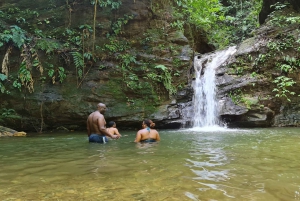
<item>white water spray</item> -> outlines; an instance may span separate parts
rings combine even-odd
[[[216,92],[215,73],[216,69],[220,66],[237,50],[235,46],[227,49],[210,54],[200,58],[195,57],[194,61],[195,77],[196,78],[193,84],[194,92],[193,102],[194,114],[193,123],[193,127],[219,127],[218,108],[218,103],[216,99]],[[204,74],[202,76],[201,74],[203,70]]]

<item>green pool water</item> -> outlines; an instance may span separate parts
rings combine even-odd
[[[300,128],[272,128],[268,129],[223,130],[211,132],[197,130],[159,130],[162,141],[158,143],[148,144],[137,144],[133,143],[136,131],[124,131],[120,130],[122,135],[129,135],[118,140],[113,140],[106,144],[89,144],[85,133],[76,132],[61,134],[57,133],[41,134],[30,134],[26,137],[0,138],[0,200],[110,200],[114,201],[131,200],[151,201],[166,200],[192,200],[213,201],[232,200],[241,201],[245,200],[254,201],[281,201],[300,200]]]

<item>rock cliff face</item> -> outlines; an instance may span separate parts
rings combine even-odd
[[[143,118],[151,118],[159,128],[171,128],[190,127],[193,117],[193,91],[192,87],[194,51],[204,54],[213,50],[207,43],[205,38],[199,38],[192,44],[191,35],[186,31],[171,27],[172,18],[171,11],[164,8],[162,4],[153,4],[145,0],[125,0],[118,11],[112,11],[98,10],[97,15],[93,15],[93,7],[89,1],[70,1],[67,6],[61,1],[54,1],[57,11],[50,3],[46,5],[56,13],[61,10],[60,15],[52,15],[48,13],[40,19],[40,29],[50,30],[49,34],[54,34],[64,27],[78,27],[92,23],[94,18],[99,25],[96,31],[96,40],[99,48],[104,47],[109,48],[104,50],[107,54],[100,53],[101,60],[86,67],[83,81],[78,80],[78,74],[74,71],[76,63],[68,62],[70,54],[62,51],[59,56],[51,55],[50,60],[54,61],[57,66],[63,66],[67,75],[66,79],[61,83],[57,76],[49,80],[39,80],[37,71],[33,74],[34,86],[34,92],[30,94],[27,90],[13,91],[9,94],[1,94],[0,102],[2,115],[0,121],[1,125],[16,129],[41,131],[47,129],[54,129],[61,126],[71,130],[84,129],[86,118],[90,112],[95,111],[97,103],[102,102],[106,104],[109,109],[106,115],[107,121],[113,120],[121,127],[138,127]],[[238,45],[236,53],[227,61],[218,67],[216,74],[217,78],[219,116],[228,126],[237,127],[298,126],[300,122],[299,110],[300,112],[299,97],[288,95],[289,102],[283,93],[286,88],[291,92],[299,93],[297,86],[300,78],[296,69],[300,64],[291,64],[286,60],[287,56],[299,60],[298,52],[295,41],[299,40],[298,27],[292,24],[283,28],[267,22],[250,38]],[[156,84],[154,88],[147,84],[150,76],[156,76],[149,70],[149,66],[159,66],[162,74],[167,72],[163,70],[163,66],[173,70],[169,72],[174,79],[173,83],[177,90],[176,95],[169,95],[161,80]],[[273,83],[276,78],[283,76],[292,78],[297,83],[290,87],[279,85],[287,82]],[[118,42],[126,40],[130,45],[122,56],[117,53],[107,53],[113,48],[123,48]],[[126,65],[124,55],[134,55],[134,61],[129,69],[135,75],[119,70]],[[268,5],[273,2],[265,0],[261,18],[262,22],[270,12]],[[18,69],[16,57],[11,56],[9,67],[11,74]],[[8,0],[0,5],[4,10],[11,6],[17,6],[16,1]],[[25,10],[30,5],[28,0],[18,1],[18,8]],[[41,10],[45,10],[45,1],[39,0],[33,4]],[[120,19],[129,22],[115,29],[110,28]],[[277,63],[295,66],[285,72]],[[119,31],[119,38],[107,39],[108,35],[113,35],[112,31]],[[124,85],[130,88],[133,81],[136,86],[142,87],[125,90]],[[5,57],[6,47],[2,47],[2,54],[1,61]],[[7,79],[6,87],[13,84],[13,80]],[[87,40],[85,44],[91,47],[92,42]],[[284,47],[282,40],[286,45],[294,42],[295,46],[288,45]],[[280,89],[278,92],[272,92],[274,88]],[[294,4],[295,8],[299,8],[295,0]],[[12,54],[17,55],[16,50],[12,50]],[[125,19],[125,15],[133,18]],[[273,48],[279,48],[276,53]],[[136,76],[140,77],[137,83]],[[48,40],[60,40],[52,38]],[[50,57],[45,55],[41,57]]]
[[[71,130],[85,128],[86,119],[88,114],[96,109],[96,104],[103,101],[109,108],[105,119],[117,121],[119,127],[133,127],[140,126],[140,122],[160,109],[165,108],[155,119],[159,121],[170,118],[175,118],[175,116],[169,117],[169,106],[176,101],[173,97],[170,101],[171,92],[189,85],[189,70],[191,66],[193,55],[193,50],[189,40],[190,34],[184,35],[184,27],[177,28],[170,25],[174,21],[171,10],[164,2],[156,1],[138,0],[108,1],[102,5],[94,7],[89,0],[73,1],[53,1],[39,0],[34,3],[28,0],[15,1],[8,0],[1,4],[3,13],[11,15],[1,22],[1,27],[5,29],[13,29],[10,25],[15,24],[18,18],[17,25],[27,31],[26,36],[33,32],[47,38],[42,40],[38,37],[33,38],[31,44],[22,48],[24,52],[28,53],[30,58],[10,44],[1,47],[1,61],[6,58],[6,69],[1,72],[7,74],[8,78],[3,84],[10,92],[9,94],[1,93],[1,111],[0,124],[16,129],[41,131],[47,129],[54,129],[61,126]],[[33,68],[28,80],[15,76],[20,67],[19,55],[25,62],[38,55],[39,69]],[[212,50],[204,39],[197,41],[202,53]],[[27,84],[27,88],[13,89],[16,78]],[[93,49],[98,60],[87,59],[89,52]],[[38,52],[32,54],[33,46],[39,48]],[[44,74],[40,75],[41,68],[43,68]],[[80,60],[86,62],[81,66]],[[190,98],[182,95],[182,99]],[[14,28],[13,33],[18,32]],[[170,84],[172,79],[173,88]],[[157,125],[165,126],[159,123]]]
[[[275,3],[279,3],[283,4],[286,3],[291,5],[295,10],[299,10],[300,8],[300,2],[297,0],[287,0],[289,1],[281,0],[264,0],[262,10],[259,15],[259,20],[261,24],[263,24],[267,18],[270,13],[275,10],[273,6],[272,8],[271,6],[277,4]]]

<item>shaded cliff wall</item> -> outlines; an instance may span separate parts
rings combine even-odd
[[[185,95],[191,93],[189,86],[189,70],[192,66],[193,48],[194,44],[189,41],[192,36],[188,25],[174,26],[174,6],[160,1],[134,0],[114,1],[115,5],[109,4],[96,7],[86,0],[76,1],[41,0],[35,1],[24,0],[18,1],[8,0],[1,4],[1,10],[4,18],[0,21],[1,31],[10,30],[11,37],[16,32],[23,37],[27,44],[16,47],[17,43],[13,40],[1,47],[1,60],[8,55],[7,68],[8,78],[3,82],[3,86],[11,93],[2,93],[0,102],[2,115],[0,119],[1,125],[24,130],[34,130],[39,131],[63,126],[69,129],[80,129],[85,128],[85,121],[88,114],[96,109],[96,103],[101,102],[106,103],[109,109],[106,115],[107,120],[114,120],[121,126],[129,127],[139,125],[143,118],[151,117],[158,121],[157,125],[163,127],[169,124],[168,120],[181,118],[178,114],[170,118],[169,105],[192,98],[191,96],[175,95],[176,91],[183,90]],[[197,49],[204,53],[212,50],[203,38],[197,41]],[[17,77],[18,70],[23,68],[25,77]],[[160,124],[164,118],[168,121]],[[18,25],[17,29],[10,25]],[[20,84],[25,83],[26,88]]]
[[[275,8],[271,5],[275,5],[277,3],[285,4],[283,3],[290,4],[295,10],[299,10],[300,8],[300,2],[297,0],[287,0],[289,1],[283,0],[264,0],[263,3],[262,10],[259,15],[259,20],[260,24],[263,24],[267,18],[269,14],[275,10]]]
[[[178,128],[184,125],[190,126],[193,116],[192,101],[193,91],[191,87],[194,51],[204,54],[213,50],[204,37],[193,37],[201,34],[191,34],[192,28],[187,24],[180,26],[176,25],[176,17],[172,6],[161,1],[123,1],[119,8],[113,9],[112,5],[95,9],[89,1],[70,1],[64,2],[56,0],[49,1],[7,0],[1,6],[2,16],[0,26],[2,30],[17,30],[10,26],[16,24],[26,31],[26,37],[33,36],[27,47],[16,48],[11,42],[1,47],[1,62],[11,47],[7,64],[9,77],[2,83],[11,92],[1,94],[0,103],[1,115],[0,124],[19,130],[39,131],[63,126],[68,129],[84,129],[87,115],[94,110],[98,102],[105,102],[109,109],[106,115],[107,120],[115,120],[120,127],[139,127],[142,118],[152,118],[160,128]],[[273,80],[283,75],[292,79],[297,83],[288,90],[298,92],[298,71],[284,72],[275,64],[284,62],[286,54],[299,60],[296,43],[299,38],[297,25],[287,23],[283,28],[273,24],[267,24],[255,32],[253,37],[239,44],[237,53],[225,64],[219,67],[217,74],[217,80],[220,116],[227,125],[236,127],[245,126],[251,127],[270,126],[298,126],[299,101],[297,96],[289,97],[289,102],[283,97],[277,97],[273,89],[279,86]],[[19,87],[18,82],[22,78],[16,76],[24,58],[33,61],[39,59],[40,63],[31,66],[31,79],[26,81],[28,88]],[[281,48],[282,40],[286,45],[293,41],[295,45],[274,53],[269,45],[274,44]],[[262,13],[270,13],[267,0],[265,0]],[[80,58],[76,53],[84,54],[84,65],[81,67]],[[94,58],[88,59],[89,53],[93,51]],[[23,48],[28,55],[19,51]],[[34,92],[27,90],[33,86]],[[28,66],[23,65],[24,73]],[[44,73],[41,77],[41,65]],[[282,56],[277,57],[276,53]]]

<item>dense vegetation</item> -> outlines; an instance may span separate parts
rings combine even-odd
[[[122,6],[122,1],[118,0],[93,1],[89,1],[91,8],[94,8],[94,16],[93,23],[89,24],[83,24],[77,27],[72,27],[71,24],[72,7],[78,2],[69,0],[64,4],[53,1],[49,2],[48,8],[53,10],[54,14],[50,17],[46,17],[37,10],[30,8],[24,10],[14,6],[12,7],[8,6],[3,8],[0,12],[1,17],[0,26],[1,30],[0,39],[0,46],[6,52],[3,58],[2,67],[2,72],[0,75],[0,84],[1,93],[10,93],[5,84],[7,79],[13,80],[12,85],[19,90],[23,87],[30,92],[34,92],[32,70],[37,68],[40,73],[40,79],[43,80],[50,78],[54,84],[56,82],[63,82],[66,77],[66,70],[64,66],[72,61],[74,62],[77,79],[77,88],[81,85],[89,71],[89,68],[94,65],[97,61],[105,59],[117,59],[119,63],[119,70],[123,73],[123,78],[127,83],[125,87],[132,91],[140,90],[146,87],[155,90],[154,83],[159,82],[163,82],[165,89],[169,91],[170,95],[175,94],[177,86],[173,86],[172,81],[173,76],[179,76],[180,72],[173,69],[169,69],[163,65],[152,66],[146,63],[141,67],[148,70],[150,67],[152,72],[147,75],[150,82],[145,86],[141,86],[139,80],[131,66],[137,62],[135,54],[129,54],[128,49],[132,48],[130,42],[120,36],[124,30],[124,25],[128,23],[134,17],[129,14],[114,20],[111,26],[111,30],[106,36],[106,41],[99,44],[96,38],[96,32],[104,25],[96,24],[97,9],[101,9],[112,14],[116,10]],[[216,0],[207,1],[203,0],[192,1],[186,0],[176,0],[174,1],[167,0],[163,1],[153,1],[151,9],[158,14],[163,11],[168,10],[171,19],[169,27],[181,30],[188,29],[192,35],[194,29],[203,30],[208,37],[210,41],[216,48],[239,42],[249,36],[252,29],[257,26],[257,16],[262,1],[235,1],[235,0],[220,2]],[[9,56],[13,49],[19,50],[21,59],[19,65],[19,72],[15,75],[9,75],[7,68],[9,61]],[[70,17],[67,27],[52,30],[55,19],[64,11],[68,8]],[[154,36],[147,32],[141,42],[146,43],[150,41]],[[55,56],[58,55],[65,61],[58,64],[52,62]],[[42,50],[46,56],[42,62],[40,50]],[[106,68],[101,64],[99,68]],[[180,61],[173,60],[175,64]],[[119,55],[115,58],[116,52]]]
[[[197,42],[199,35],[207,39],[207,43],[214,49],[221,49],[229,45],[237,44],[248,38],[253,36],[253,31],[259,26],[258,17],[262,4],[262,0],[209,0],[164,0],[160,1],[152,0],[150,6],[151,11],[156,18],[165,20],[165,24],[157,25],[156,29],[149,29],[138,35],[134,41],[126,38],[127,31],[126,26],[136,17],[129,13],[119,13],[123,6],[122,0],[68,0],[63,2],[58,0],[51,0],[43,9],[30,7],[26,9],[8,4],[0,8],[0,47],[2,51],[2,70],[0,74],[0,92],[8,94],[17,90],[30,93],[34,92],[34,83],[68,84],[63,82],[70,76],[76,76],[76,88],[81,88],[92,68],[96,68],[100,71],[111,69],[107,63],[112,61],[118,65],[112,67],[116,77],[111,79],[110,84],[115,97],[124,99],[124,102],[137,106],[147,102],[156,105],[163,100],[170,98],[186,85],[183,75],[190,66],[186,65],[179,59],[179,46],[166,44],[162,42],[169,32],[176,30],[182,32],[190,40],[192,48],[197,51]],[[286,95],[294,95],[288,88],[296,83],[288,76],[298,67],[297,57],[290,56],[279,58],[277,68],[285,73],[274,79],[276,96],[290,98]],[[269,53],[259,55],[255,60],[257,68],[252,75],[258,77],[261,72],[259,68],[263,62],[277,52],[298,41],[286,35],[286,42],[274,41],[269,44]],[[166,65],[153,58],[142,58],[138,55],[141,51],[137,46],[143,47],[142,53],[151,54],[158,52],[168,52],[172,57],[171,65]],[[78,8],[78,3],[93,13],[87,22],[79,21],[74,23],[73,10]],[[270,17],[272,23],[278,26],[283,22],[290,24],[299,22],[299,18],[292,16],[287,18],[280,14],[272,13]],[[12,114],[13,110],[5,108],[0,112],[4,115]],[[96,21],[99,16],[109,19],[109,23]],[[285,5],[276,4],[276,10],[281,10]],[[248,71],[240,66],[236,66],[239,72]],[[17,71],[9,71],[13,67],[17,67]],[[65,22],[60,22],[61,19],[69,19]]]

